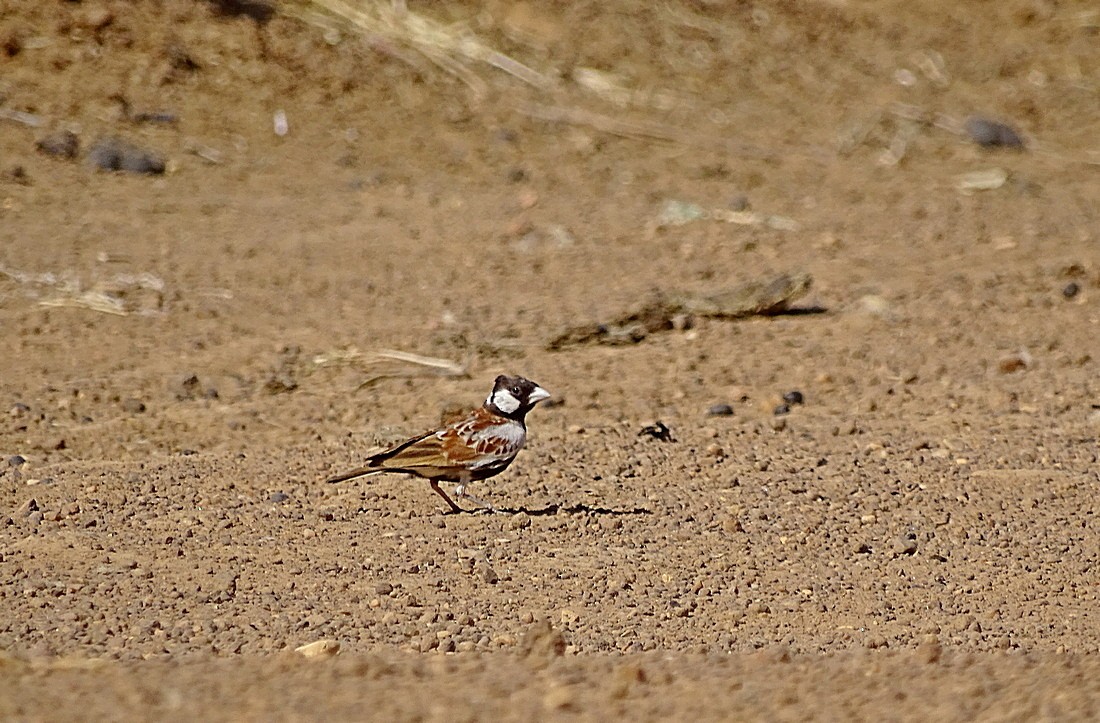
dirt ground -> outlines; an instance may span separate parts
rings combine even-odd
[[[1100,717],[1100,374],[1100,42],[1100,15],[1086,3],[821,0],[411,3],[403,20],[368,30],[310,16],[303,5],[171,0],[15,1],[0,10],[0,714],[5,719],[437,719],[535,718],[1068,720]],[[503,372],[527,375],[555,394],[529,416],[530,446],[507,472],[472,490],[506,513],[449,515],[425,482],[390,476],[330,486],[320,480],[359,463],[371,449],[435,425],[444,409],[477,404]],[[814,285],[789,314],[735,320],[690,318],[632,344],[546,349],[546,340],[567,326],[611,319],[656,289],[709,292],[780,273],[810,273]],[[102,138],[118,138],[163,160],[164,174],[96,170]],[[1011,124],[1025,147],[979,147],[970,116]],[[380,349],[449,360],[468,374],[374,358]],[[323,640],[335,654],[309,658],[294,649]],[[659,420],[672,431],[667,442],[641,431]],[[485,48],[524,65],[504,71]]]

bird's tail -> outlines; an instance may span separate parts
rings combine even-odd
[[[326,483],[338,483],[360,477],[372,475],[387,471],[385,468],[364,466],[343,474],[327,479]]]

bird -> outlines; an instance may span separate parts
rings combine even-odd
[[[464,415],[452,419],[438,428],[411,438],[370,456],[363,466],[328,479],[327,483],[337,483],[361,477],[384,473],[400,473],[428,479],[432,489],[446,501],[452,513],[465,512],[440,486],[440,482],[456,482],[455,495],[460,501],[465,498],[491,512],[497,510],[466,492],[471,482],[487,479],[505,471],[525,445],[527,437],[525,417],[535,405],[552,395],[536,383],[520,376],[499,375],[482,406]]]

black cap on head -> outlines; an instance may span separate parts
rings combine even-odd
[[[500,375],[496,378],[493,389],[486,401],[486,405],[501,415],[515,419],[522,420],[527,412],[536,404],[550,396],[548,392],[534,382],[519,376]]]

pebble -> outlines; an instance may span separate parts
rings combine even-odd
[[[885,648],[889,647],[888,642],[884,636],[880,635],[872,635],[865,640],[865,647],[868,649],[873,650]]]
[[[790,405],[800,405],[804,403],[804,396],[802,392],[797,390],[792,390],[783,394],[783,401]]]
[[[972,116],[965,121],[964,129],[972,141],[983,147],[1003,147],[1020,149],[1024,147],[1024,142],[1014,128],[1007,124],[977,116]]]
[[[128,413],[135,414],[146,412],[146,405],[138,399],[130,397],[123,400],[121,404],[123,410]]]
[[[924,636],[921,642],[917,647],[917,655],[919,660],[926,664],[932,664],[937,662],[942,658],[943,648],[937,636],[933,634],[929,634]]]
[[[489,564],[483,564],[479,566],[479,574],[483,581],[489,584],[496,584],[500,578],[494,569]]]
[[[18,517],[26,517],[40,509],[37,500],[34,498],[29,498],[17,508],[15,515]]]
[[[79,153],[79,137],[71,131],[60,131],[48,135],[36,141],[36,148],[41,152],[47,155],[64,159],[74,159]]]
[[[734,414],[734,409],[730,404],[724,403],[718,403],[709,407],[706,412],[706,416],[730,416]]]
[[[1014,373],[1025,369],[1031,366],[1032,358],[1030,354],[1025,351],[1020,351],[1002,357],[998,362],[998,369],[1000,373],[1005,374]]]
[[[977,171],[961,174],[956,178],[956,188],[961,192],[968,194],[975,191],[994,190],[1002,187],[1008,179],[1008,172],[1001,168],[993,168],[988,170]]]
[[[774,415],[779,416],[788,414],[790,411],[790,405],[786,402],[776,406],[773,411]]]
[[[1063,297],[1067,299],[1071,299],[1077,296],[1080,290],[1080,285],[1076,282],[1069,282],[1062,290]]]
[[[393,585],[387,582],[380,582],[375,587],[375,592],[377,595],[386,596],[391,595],[394,589]]]
[[[512,516],[509,521],[509,528],[514,530],[525,529],[531,526],[532,521],[529,514],[521,511]]]
[[[738,517],[728,517],[723,521],[722,526],[723,530],[728,533],[741,533],[745,531],[742,523]]]
[[[554,658],[563,656],[567,645],[563,634],[552,625],[549,620],[544,619],[539,622],[532,624],[523,635],[520,647],[523,656],[529,658],[546,662]],[[503,640],[509,636],[498,636],[496,640]],[[516,644],[513,639],[509,644]]]
[[[12,467],[18,467],[23,465],[26,463],[26,459],[20,455],[13,455],[8,458],[8,465]]]
[[[108,7],[94,5],[87,8],[76,17],[78,24],[85,28],[93,30],[101,30],[111,24],[114,20],[114,14]]]
[[[294,648],[296,652],[308,658],[326,658],[334,656],[340,651],[341,646],[339,642],[334,640],[326,639],[307,644]]]
[[[277,491],[270,494],[267,501],[274,503],[280,503],[284,502],[289,499],[289,495],[281,491]]]
[[[576,699],[576,695],[573,686],[565,684],[555,684],[548,689],[544,696],[543,701],[544,707],[548,710],[568,710],[575,707]]]
[[[890,302],[884,296],[873,294],[869,294],[861,297],[857,300],[858,309],[863,313],[885,319],[889,321],[896,319],[896,314]]]
[[[178,401],[188,400],[197,398],[201,393],[199,378],[194,374],[189,374],[180,380],[176,385],[175,396]]]
[[[114,171],[118,170],[136,173],[157,175],[165,173],[166,163],[159,155],[118,138],[105,138],[96,142],[91,148],[88,155],[88,161],[94,167],[101,170]]]
[[[914,555],[918,549],[917,540],[907,537],[897,538],[893,543],[892,550],[895,556],[908,555]]]

